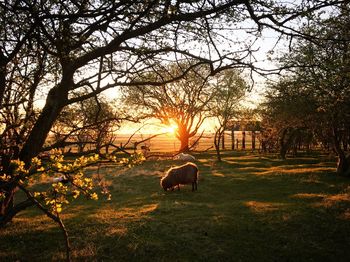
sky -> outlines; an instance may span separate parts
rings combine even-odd
[[[258,67],[266,69],[271,69],[275,67],[274,62],[267,60],[267,52],[271,50],[275,45],[277,40],[277,35],[271,31],[265,31],[263,35],[255,44],[256,49],[258,49],[254,55],[257,61],[255,63]],[[157,120],[150,120],[145,123],[140,124],[126,123],[128,122],[123,123],[121,128],[117,133],[124,134],[130,134],[136,132],[141,126],[142,128],[139,133],[147,134],[160,133],[166,133],[169,135],[174,135],[175,126],[164,126]],[[251,91],[247,93],[247,98],[245,99],[244,106],[250,108],[254,108],[262,101],[265,87],[265,78],[261,77],[257,73],[253,73],[254,85]],[[212,119],[207,119],[203,124],[199,131],[214,132],[216,124],[216,121]],[[115,87],[102,92],[104,96],[111,100],[119,97],[119,92]],[[282,51],[286,43],[281,42],[276,48],[276,52]],[[46,101],[42,99],[38,99],[36,103],[38,107],[42,107]],[[248,71],[246,75],[246,80],[250,82],[250,76]]]
[[[276,69],[276,64],[268,59],[268,53],[271,49],[275,47],[274,52],[276,54],[283,52],[286,48],[287,45],[285,41],[281,41],[276,45],[278,38],[277,34],[270,30],[265,30],[262,36],[255,44],[256,49],[258,49],[254,55],[257,61],[255,63],[258,67],[266,69]],[[255,108],[263,99],[265,87],[265,83],[266,79],[256,73],[253,73],[254,85],[251,91],[247,93],[247,96],[243,104],[243,106],[250,108]],[[174,133],[174,127],[165,126],[160,124],[157,120],[148,121],[146,126],[142,128],[142,133],[161,133],[166,132],[170,134]],[[213,119],[207,119],[203,124],[199,131],[211,132],[215,132],[216,121]],[[135,132],[140,126],[140,124],[133,124],[129,123],[124,125],[119,131],[119,133],[128,134]],[[115,90],[110,90],[105,93],[110,97],[116,96],[118,95]],[[246,80],[250,81],[250,72],[247,72],[246,76]]]
[[[274,63],[267,58],[267,54],[275,45],[278,38],[276,33],[273,31],[264,29],[261,37],[255,42],[254,47],[257,50],[254,55],[256,60],[255,65],[261,68],[267,69],[271,69],[275,67]],[[245,106],[252,108],[256,107],[257,104],[262,101],[265,87],[265,79],[256,73],[253,73],[254,85],[251,91],[247,95]],[[145,133],[162,133],[164,132],[173,133],[174,127],[168,127],[160,125],[157,121],[150,121],[141,131]],[[240,32],[235,30],[233,31],[223,32],[223,34],[228,35],[232,34],[232,37],[244,42],[249,40],[249,35],[244,32]],[[121,133],[132,133],[140,127],[140,124],[126,124],[118,131]],[[113,99],[119,96],[118,91],[114,88],[106,90],[103,94],[110,99]],[[214,130],[215,125],[215,121],[211,120],[207,120],[203,125],[202,129],[211,132]],[[275,47],[275,53],[281,52],[281,50],[285,49],[286,44],[282,41]],[[46,101],[42,99],[38,99],[36,103],[37,107],[42,107]],[[220,49],[228,48],[226,44],[221,44]],[[246,79],[250,81],[249,71],[247,73]]]

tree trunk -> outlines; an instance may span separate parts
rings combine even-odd
[[[342,140],[343,146],[343,148],[345,152],[348,151],[349,134],[349,130],[345,130]]]
[[[267,152],[267,145],[265,144],[267,144],[266,140],[261,140],[260,145],[261,143],[261,150],[264,154],[265,153]]]
[[[186,126],[179,124],[178,126],[178,130],[177,137],[180,141],[180,147],[179,152],[188,152],[189,150],[189,141],[190,135],[188,131],[187,130]]]
[[[226,133],[222,132],[221,137],[221,144],[222,150],[225,150],[225,134]]]
[[[183,152],[188,152],[189,150],[189,136],[187,135],[183,135],[185,136],[180,137],[180,143],[181,141],[180,150],[178,151]]]
[[[245,143],[246,137],[246,133],[244,130],[242,133],[242,149],[245,150]]]
[[[286,155],[289,150],[293,144],[293,143],[295,140],[295,138],[299,131],[298,130],[298,129],[291,128],[287,128],[282,131],[282,132],[279,143],[280,147],[280,156],[282,159],[286,159]]]
[[[232,127],[231,134],[231,149],[234,150],[235,148],[235,139],[234,130]]]
[[[69,77],[63,78],[61,83],[49,91],[45,106],[42,111],[32,129],[19,155],[19,159],[23,161],[28,166],[29,166],[31,159],[39,154],[46,139],[48,134],[62,109],[66,104],[68,97],[68,91],[73,82],[73,75],[70,71]],[[6,222],[10,222],[10,220],[6,221],[6,217],[14,210],[16,210],[16,214],[27,207],[23,205],[23,209],[19,209],[21,206],[13,206],[16,187],[16,185],[9,185],[7,189],[5,186],[5,200],[0,202],[0,221]]]
[[[350,176],[350,156],[347,157],[346,158],[344,154],[338,156],[337,168],[336,170],[338,174],[346,176]]]
[[[0,192],[4,193],[4,197],[0,202],[0,225],[6,224],[6,223],[8,219],[6,219],[6,214],[13,208],[14,204],[14,196],[16,188],[16,185],[13,183],[8,183],[5,181],[0,181],[0,187],[1,191]],[[7,154],[2,154],[1,157],[1,161],[0,165],[2,170],[1,174],[8,174],[6,175],[12,176],[13,170],[10,165],[11,161],[12,154],[8,151]]]
[[[14,197],[16,186],[15,186],[12,184],[6,185],[5,182],[0,182],[0,187],[3,192],[4,192],[5,196],[5,198],[1,201],[0,202],[0,225],[6,223],[8,219],[6,219],[7,214],[8,214],[13,207],[14,205]]]
[[[279,141],[280,147],[280,158],[284,160],[285,158],[286,160],[286,154],[288,150],[287,145],[284,141],[285,141],[285,137],[287,133],[287,129],[284,129],[282,132],[280,139],[280,143]]]
[[[61,111],[67,102],[68,96],[68,91],[73,83],[72,76],[71,74],[71,78],[65,77],[59,85],[51,89],[47,97],[46,103],[42,111],[32,129],[27,140],[22,149],[20,153],[20,159],[26,163],[27,166],[30,162],[30,160],[40,152],[45,141],[52,127]]]
[[[43,110],[33,128],[29,136],[20,153],[20,159],[28,165],[31,159],[39,153],[43,145],[52,126],[56,120],[63,107],[62,103],[59,98],[55,101],[54,95],[50,94],[48,100],[51,99],[53,101],[47,102]]]
[[[4,92],[5,94],[6,82],[6,64],[7,66],[6,58],[3,54],[1,48],[0,51],[0,108],[2,107]]]
[[[35,204],[29,199],[28,199],[24,201],[15,205],[16,206],[10,205],[7,207],[11,207],[4,211],[4,213],[0,215],[0,227],[5,225],[12,220],[12,218],[22,211],[28,207],[32,206]]]
[[[252,132],[252,151],[255,151],[256,145],[256,134],[254,130]]]
[[[334,151],[337,153],[338,157],[337,167],[336,172],[341,175],[348,176],[350,176],[350,156],[346,156],[346,154],[342,148],[341,147],[341,142],[339,138],[338,132],[333,127],[333,138],[332,136]]]
[[[220,162],[222,161],[221,157],[220,146],[220,142],[222,138],[221,132],[220,129],[216,131],[214,137],[214,144],[217,156],[217,161]]]

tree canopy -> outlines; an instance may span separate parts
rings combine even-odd
[[[313,40],[307,39],[300,39],[291,46],[292,50],[282,58],[281,63],[286,68],[288,76],[284,78],[280,78],[278,83],[271,86],[272,93],[267,97],[269,114],[274,123],[278,125],[282,136],[289,130],[296,131],[306,127],[319,141],[330,144],[339,157],[338,173],[347,173],[350,164],[346,158],[346,152],[349,142],[349,125],[347,120],[350,116],[349,75],[349,47],[350,39],[348,29],[349,25],[349,9],[347,5],[342,5],[339,9],[335,9],[325,18],[317,17],[303,27],[304,33],[314,36]]]
[[[209,68],[202,66],[190,69],[185,76],[178,80],[164,85],[157,89],[150,85],[146,86],[131,86],[122,90],[124,94],[126,103],[133,107],[137,114],[147,117],[159,119],[165,125],[175,124],[177,127],[176,131],[176,136],[181,142],[180,151],[189,151],[189,139],[196,135],[203,122],[209,115],[209,104],[216,94],[216,88],[208,82]],[[180,74],[178,64],[171,64],[167,70],[150,75],[144,76],[149,80],[154,81],[158,78],[168,79]],[[184,63],[180,65],[183,69],[190,67]]]

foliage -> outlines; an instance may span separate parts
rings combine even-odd
[[[206,64],[212,73],[221,68],[218,63],[214,68],[214,63],[221,62],[227,65],[245,60],[244,54],[238,59],[230,59],[236,52],[217,49],[218,59],[207,55],[216,46],[216,42],[209,42],[203,50],[192,46],[212,38],[211,32],[215,34],[220,30],[212,28],[214,24],[219,25],[223,17],[231,15],[229,10],[238,4],[234,1],[223,2],[213,6],[205,1],[189,3],[185,1],[178,1],[175,7],[171,1],[134,1],[115,3],[115,1],[86,1],[82,3],[46,0],[30,2],[7,1],[0,4],[0,14],[3,22],[3,28],[0,32],[0,99],[1,129],[0,139],[1,149],[1,174],[12,175],[11,161],[18,159],[29,166],[32,158],[37,156],[42,150],[49,133],[59,117],[64,117],[64,109],[91,98],[99,99],[98,95],[108,89],[118,86],[129,86],[133,84],[159,86],[165,83],[163,78],[155,82],[138,82],[139,75],[156,72],[164,68],[168,62],[164,57],[170,55],[179,60],[192,60],[195,65]],[[0,183],[1,190],[6,193],[5,200],[0,202],[0,217],[6,216],[11,211],[19,212],[26,204],[13,206],[16,184]],[[237,55],[250,52],[250,46],[239,49]],[[173,75],[167,82],[180,79],[183,75]],[[43,100],[43,106],[34,105],[37,99]],[[217,35],[221,40],[225,37]]]
[[[301,83],[289,76],[284,78],[281,77],[277,83],[272,83],[269,85],[269,89],[265,97],[265,102],[260,105],[260,115],[262,119],[262,143],[264,146],[264,151],[269,150],[269,151],[279,149],[280,157],[285,158],[287,151],[298,142],[308,144],[312,142],[307,138],[313,136],[314,126],[317,117],[317,105],[312,90],[306,90],[303,88]],[[307,139],[303,141],[302,139]]]
[[[130,168],[141,164],[146,160],[145,156],[141,153],[135,153],[130,156],[131,157],[126,158],[122,158],[120,161],[121,164]]]
[[[349,140],[349,127],[347,119],[350,115],[350,81],[348,69],[349,65],[349,34],[348,29],[349,21],[349,11],[347,6],[336,9],[325,18],[316,18],[303,27],[305,34],[315,37],[311,39],[300,39],[292,45],[293,51],[287,54],[280,61],[289,73],[287,77],[279,79],[278,83],[269,86],[271,91],[267,96],[265,119],[267,125],[273,126],[278,130],[281,142],[281,148],[283,148],[284,135],[289,132],[287,140],[295,136],[296,132],[304,131],[326,145],[332,145],[340,160],[338,167],[339,173],[346,173],[350,163],[347,163],[344,151],[347,151]]]
[[[95,190],[95,186],[92,179],[84,175],[83,169],[88,166],[96,163],[99,159],[98,155],[95,155],[87,157],[83,156],[78,158],[73,161],[65,161],[62,153],[58,150],[52,150],[47,161],[43,161],[38,158],[33,158],[29,167],[26,167],[24,162],[19,160],[12,160],[11,165],[13,171],[11,176],[5,174],[1,177],[1,181],[8,184],[15,183],[24,191],[29,192],[28,187],[43,181],[47,181],[47,188],[43,191],[30,192],[36,200],[51,213],[57,214],[62,211],[63,205],[67,204],[81,195],[83,195],[91,199],[97,200],[98,196]]]

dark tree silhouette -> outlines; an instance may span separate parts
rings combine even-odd
[[[279,83],[272,85],[269,100],[269,108],[276,113],[272,119],[279,119],[281,134],[281,152],[284,156],[291,142],[300,130],[307,129],[317,137],[318,141],[331,145],[338,157],[337,173],[350,175],[350,160],[347,156],[350,128],[348,121],[350,114],[350,80],[349,76],[350,56],[350,37],[348,28],[350,24],[350,11],[348,5],[343,5],[334,10],[327,19],[315,18],[303,27],[304,32],[314,37],[307,39],[301,39],[291,46],[293,52],[286,54],[281,61],[288,72],[288,78],[280,79]]]
[[[235,119],[238,119],[239,114],[240,106],[239,102],[245,97],[245,93],[248,89],[248,84],[244,80],[242,76],[239,71],[228,70],[216,75],[214,84],[216,92],[210,104],[210,108],[211,116],[215,118],[217,122],[214,139],[214,143],[217,154],[218,161],[221,161],[220,144],[224,135],[224,132],[228,126],[229,122]]]
[[[124,94],[126,103],[133,107],[138,115],[142,114],[144,118],[155,118],[159,120],[165,125],[176,124],[176,137],[181,141],[179,151],[184,152],[188,151],[190,147],[189,143],[190,139],[196,135],[203,122],[209,115],[209,104],[215,95],[217,89],[212,85],[208,81],[209,68],[202,66],[192,68],[180,79],[162,86],[161,88],[155,88],[152,86],[131,86],[122,90]],[[190,68],[191,65],[182,63],[180,69],[177,64],[172,64],[164,71],[146,75],[145,79],[156,81],[160,76],[164,79],[170,79],[174,76],[182,74],[181,68]]]

